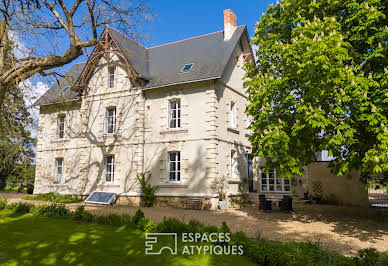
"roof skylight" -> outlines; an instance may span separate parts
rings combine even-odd
[[[66,86],[63,90],[62,92],[64,93],[65,92],[71,88],[70,86]]]
[[[192,68],[194,64],[192,63],[190,64],[185,64],[181,70],[180,72],[182,73],[186,73],[190,71]]]

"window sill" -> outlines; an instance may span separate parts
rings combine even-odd
[[[162,188],[187,188],[188,186],[187,184],[183,184],[178,182],[171,182],[167,183],[159,184],[158,186]]]
[[[228,126],[227,131],[237,134],[239,134],[239,131],[238,130],[234,128],[229,127]]]
[[[70,141],[70,139],[68,138],[64,138],[60,139],[55,139],[50,142],[52,143],[61,143]]]
[[[115,183],[113,183],[103,182],[105,183],[101,183],[96,186],[99,188],[120,188],[120,185]]]
[[[228,184],[240,184],[241,182],[241,180],[235,179],[231,180],[230,181],[229,179]]]
[[[187,129],[183,129],[179,128],[177,129],[169,129],[161,131],[160,132],[161,135],[168,134],[184,133],[187,133],[188,131]]]

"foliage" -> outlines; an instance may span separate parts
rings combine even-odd
[[[188,226],[185,223],[175,218],[168,218],[164,217],[162,222],[158,223],[156,227],[156,231],[158,232],[165,233],[176,233],[180,234],[184,232],[191,232],[188,230],[193,228]]]
[[[230,202],[232,206],[239,207],[250,204],[252,204],[252,203],[249,199],[249,197],[247,193],[241,193],[243,194],[229,196]]]
[[[7,205],[6,204],[6,208],[9,212],[8,213],[9,217],[11,215],[20,215],[24,214],[29,213],[33,210],[34,206],[34,205],[22,202],[16,202],[18,203],[14,203]]]
[[[132,219],[132,222],[137,225],[139,222],[141,218],[145,217],[143,212],[139,209],[138,209]]]
[[[358,256],[354,258],[357,264],[358,265],[378,265],[379,257],[379,253],[373,248],[365,248],[367,249],[362,249],[358,251]]]
[[[95,220],[95,215],[85,210],[85,206],[83,205],[79,206],[78,206],[75,211],[72,215],[72,217],[74,220],[78,220],[88,222],[94,222]]]
[[[53,202],[59,203],[63,203],[65,204],[70,203],[74,203],[83,202],[77,196],[69,195],[64,195],[56,194],[52,192],[48,192],[50,193],[40,193],[36,195],[26,196],[23,197],[23,199],[30,200],[37,200]]]
[[[71,217],[72,215],[71,211],[70,211],[66,208],[64,204],[59,204],[53,203],[50,205],[43,205],[35,207],[34,211],[34,215],[37,216],[56,217]]]
[[[255,120],[250,127],[255,132],[250,139],[254,155],[264,157],[268,169],[276,168],[280,176],[289,177],[303,174],[302,167],[315,160],[314,153],[327,149],[330,156],[336,157],[329,165],[337,175],[342,175],[353,169],[361,169],[363,180],[373,173],[388,172],[388,41],[388,13],[387,2],[382,0],[343,0],[284,0],[274,6],[270,5],[257,24],[252,44],[257,46],[257,63],[250,63],[246,65],[247,72],[245,85],[249,94],[250,103],[245,111]]]
[[[137,228],[142,231],[147,232],[152,232],[155,228],[156,226],[154,222],[153,221],[146,217],[142,217],[139,221],[137,225]]]
[[[228,185],[228,179],[224,176],[220,176],[218,177],[214,177],[214,178],[209,185],[209,187],[213,194],[214,193],[215,193],[219,195],[219,200],[223,201],[226,197],[226,193]]]
[[[160,187],[156,185],[152,186],[150,183],[151,175],[148,171],[144,173],[140,173],[136,176],[141,186],[141,197],[142,205],[146,207],[152,207],[155,202],[156,198],[155,193],[159,188]]]
[[[0,210],[2,210],[6,208],[7,206],[7,199],[5,198],[0,198]]]

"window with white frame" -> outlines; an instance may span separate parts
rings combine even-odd
[[[59,114],[57,118],[57,138],[59,139],[63,139],[65,136],[65,130],[66,116],[63,114]]]
[[[114,180],[115,163],[115,159],[114,155],[106,155],[108,156],[104,156],[104,160],[103,177],[105,182],[113,182]]]
[[[179,152],[173,151],[175,152],[169,152],[168,155],[168,180],[171,182],[180,182],[181,180],[181,161],[180,152]]]
[[[108,68],[108,88],[115,88],[116,71],[116,67],[115,66],[111,66],[109,67]]]
[[[63,179],[63,158],[56,158],[55,161],[55,167],[54,178],[54,182],[62,183]]]
[[[231,154],[230,169],[230,173],[231,179],[237,179],[239,178],[238,165],[237,156],[237,152],[233,150],[232,149]]]
[[[287,178],[277,178],[276,171],[277,170],[272,170],[267,173],[263,171],[261,171],[261,177],[260,175],[261,183],[261,191],[264,192],[278,192],[282,193],[290,192],[290,180]]]
[[[111,134],[116,133],[116,107],[110,107],[106,109],[105,126],[105,133]]]
[[[236,104],[233,102],[231,102],[230,105],[230,127],[232,128],[236,128],[237,126],[237,113]]]
[[[169,102],[169,116],[168,114],[169,119],[168,124],[169,128],[180,128],[181,126],[181,103],[179,99],[175,99],[170,101]]]

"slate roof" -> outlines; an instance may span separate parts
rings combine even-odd
[[[137,73],[141,77],[148,81],[142,89],[149,89],[176,84],[193,82],[195,81],[220,78],[234,50],[246,28],[246,25],[237,27],[230,40],[224,42],[224,32],[220,31],[167,44],[146,48],[111,27],[107,27],[107,29],[121,50],[131,66]],[[60,80],[60,88],[57,83],[47,91],[34,105],[41,105],[55,103],[73,99],[78,94],[70,89],[62,95],[61,90],[72,82],[75,83],[79,77],[86,63],[74,65],[66,74],[68,78]],[[191,70],[186,73],[180,73],[183,66],[190,63],[194,64]]]
[[[62,102],[75,100],[79,99],[79,93],[72,90],[68,89],[63,93],[63,89],[74,84],[78,79],[86,63],[84,62],[82,63],[78,63],[73,66],[65,75],[48,90],[33,104],[36,105],[45,105]]]

